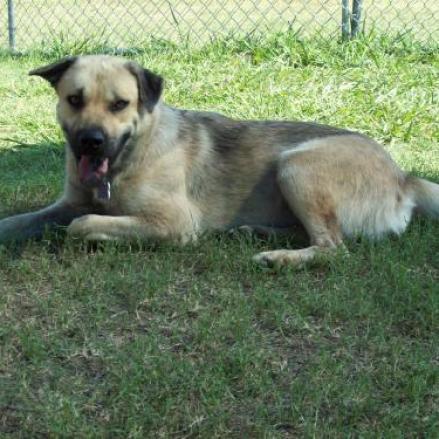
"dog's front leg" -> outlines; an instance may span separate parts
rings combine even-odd
[[[82,216],[92,211],[86,207],[78,206],[61,200],[43,209],[35,212],[20,214],[5,218],[0,221],[0,245],[14,242],[19,243],[31,239],[41,239],[45,231],[64,226],[68,226],[74,219]]]
[[[118,240],[125,241],[168,240],[183,244],[196,238],[196,227],[188,221],[170,221],[163,217],[112,216],[102,215],[86,215],[73,221],[67,230],[68,235],[91,241]]]

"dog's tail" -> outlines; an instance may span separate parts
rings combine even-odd
[[[412,192],[417,210],[424,214],[428,215],[439,220],[439,184],[434,183],[424,179],[418,178],[410,175],[407,180],[409,190]]]

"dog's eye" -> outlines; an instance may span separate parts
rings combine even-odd
[[[67,97],[67,100],[72,107],[76,108],[80,108],[83,104],[83,100],[81,96],[77,95],[71,95]]]
[[[114,112],[118,112],[123,110],[124,109],[128,106],[129,102],[125,100],[117,100],[110,105],[110,111]]]

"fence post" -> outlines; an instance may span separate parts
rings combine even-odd
[[[349,4],[349,0],[342,0],[342,22],[341,26],[342,34],[342,40],[345,41],[349,39],[350,33],[350,15]]]
[[[351,37],[354,38],[358,35],[360,28],[362,9],[363,0],[353,0],[352,12],[351,21]]]
[[[9,43],[9,47],[11,51],[11,52],[15,52],[16,48],[15,35],[15,22],[14,5],[13,0],[8,0],[8,27]]]

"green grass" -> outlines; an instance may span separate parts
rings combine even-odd
[[[20,249],[0,249],[0,437],[434,437],[439,428],[438,380],[439,262],[439,223],[416,218],[402,239],[387,239],[379,243],[349,242],[350,257],[342,254],[303,270],[264,271],[251,263],[251,255],[261,250],[298,244],[294,238],[277,242],[222,235],[207,235],[196,245],[180,248],[165,244],[137,246],[107,244],[92,251],[78,244],[31,243]],[[217,110],[234,117],[314,120],[360,130],[383,142],[404,168],[439,182],[439,110],[438,99],[439,63],[437,46],[413,43],[407,36],[396,39],[375,37],[345,44],[322,40],[303,41],[293,35],[280,34],[261,39],[225,40],[197,49],[156,41],[132,52],[130,56],[166,77],[166,102],[180,107]],[[0,54],[0,216],[41,206],[55,199],[62,189],[63,162],[62,137],[54,116],[55,95],[41,79],[26,76],[27,71],[67,52],[93,52],[97,47],[85,43],[81,47],[54,45],[41,52],[18,58]]]

